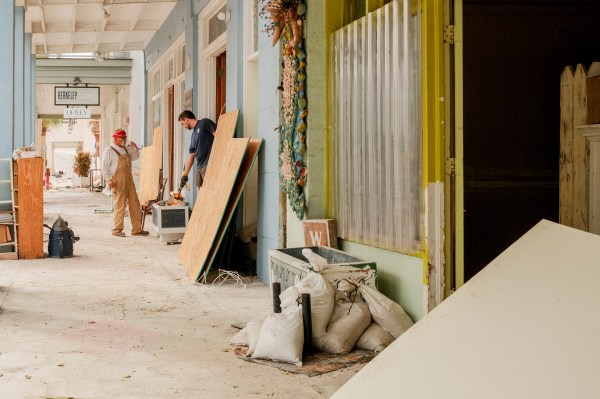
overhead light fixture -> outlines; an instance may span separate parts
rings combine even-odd
[[[100,63],[100,62],[104,61],[105,57],[104,56],[101,52],[97,51],[96,51],[93,56],[94,60]]]
[[[81,83],[82,83],[81,79],[79,77],[75,77],[72,83],[72,85],[76,86],[80,84]]]
[[[221,11],[217,14],[217,18],[219,21],[228,22],[230,21],[231,15],[229,10],[224,10],[226,11]]]

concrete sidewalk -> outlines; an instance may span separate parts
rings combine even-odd
[[[166,245],[154,237],[130,237],[130,221],[126,220],[126,238],[111,236],[112,213],[95,213],[94,209],[110,209],[110,198],[84,189],[57,189],[44,192],[44,223],[51,225],[59,214],[81,239],[74,246],[74,257],[61,259],[49,258],[34,260],[0,261],[0,397],[10,399],[71,397],[76,398],[255,398],[264,397],[287,398],[327,398],[360,369],[359,365],[315,377],[288,373],[272,367],[252,363],[236,358],[229,340],[238,329],[231,327],[272,311],[270,288],[254,278],[245,288],[232,282],[219,285],[202,285],[191,282],[176,258],[179,245]],[[45,252],[49,230],[45,229]]]

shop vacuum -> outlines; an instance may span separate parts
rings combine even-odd
[[[56,258],[73,257],[73,244],[80,239],[75,236],[73,230],[68,227],[68,222],[64,221],[60,216],[58,218],[51,227],[45,224],[43,225],[50,229],[48,245],[48,251],[49,257]]]

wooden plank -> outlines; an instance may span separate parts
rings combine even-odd
[[[233,137],[235,133],[239,110],[236,110],[222,114],[219,119],[215,133],[215,138],[211,152],[203,185],[203,187],[211,187],[211,185],[218,185],[219,181],[213,176],[219,173],[221,157],[212,155],[216,154],[220,154],[224,151],[229,139]]]
[[[14,200],[19,204],[17,227],[18,259],[36,259],[43,258],[43,158],[31,158],[29,159],[19,159],[16,161],[18,166],[18,186],[14,186],[17,190],[15,196],[18,196],[18,200]]]
[[[210,177],[212,183],[204,185],[199,192],[190,220],[179,251],[178,258],[183,265],[189,278],[195,281],[199,279],[201,270],[209,254],[225,212],[232,191],[249,142],[249,138],[231,138],[227,144],[223,153],[220,148],[216,153],[211,153],[211,159],[219,158],[219,169],[213,168],[213,173]]]
[[[600,76],[587,77],[586,87],[587,93],[587,123],[588,125],[600,123]]]
[[[153,144],[145,148],[141,149],[140,170],[140,201],[142,204],[146,203],[150,200],[156,199],[159,187],[160,171],[162,168],[162,127],[158,127],[154,129],[153,136]]]
[[[587,171],[586,157],[588,144],[586,138],[579,134],[574,134],[573,147],[574,170],[573,175],[574,194],[573,201],[573,227],[582,230],[587,231],[588,225],[588,194]],[[576,69],[574,79],[573,125],[575,128],[586,124],[587,118],[586,72],[583,66],[579,64]]]
[[[8,252],[6,253],[0,253],[0,260],[17,260],[18,258],[18,257],[16,252]]]
[[[561,112],[559,169],[559,223],[573,227],[573,141],[574,137],[573,114],[573,71],[571,67],[566,67],[561,74],[560,102]]]
[[[252,138],[249,142],[231,194],[226,208],[224,213],[223,220],[218,230],[211,248],[205,262],[201,267],[199,274],[200,278],[209,272],[225,233],[228,228],[245,186],[246,182],[262,144],[262,139],[258,138]]]

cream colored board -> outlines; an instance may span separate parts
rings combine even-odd
[[[205,262],[201,265],[199,273],[199,279],[203,275],[209,272],[224,235],[231,221],[234,212],[240,199],[248,177],[253,166],[259,151],[262,144],[262,139],[258,138],[252,138],[249,142],[232,191],[227,204],[222,221],[217,232],[211,248]]]
[[[234,138],[229,140],[224,150],[219,149],[217,153],[211,153],[211,160],[218,156],[220,161],[217,169],[213,169],[213,174],[205,180],[206,185],[200,189],[195,205],[180,248],[178,257],[190,279],[196,281],[200,276],[201,269],[209,254],[222,220],[240,168],[250,138]]]
[[[394,398],[447,399],[482,398],[489,399],[526,398],[552,399],[575,398],[598,398],[600,391],[599,371],[600,345],[596,344],[600,330],[598,283],[600,279],[600,237],[544,220],[539,223],[437,307],[396,340],[333,394],[332,399]]]

